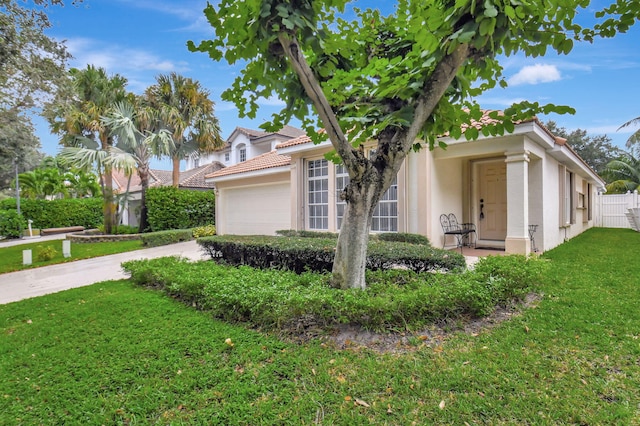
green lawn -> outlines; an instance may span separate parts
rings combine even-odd
[[[71,258],[64,258],[62,251],[62,240],[50,240],[45,241],[6,247],[0,246],[0,274],[13,271],[67,262],[141,249],[143,248],[141,240],[137,240],[113,242],[81,243],[71,243]],[[49,247],[53,248],[57,252],[51,260],[41,261],[38,260],[38,254]],[[32,265],[28,266],[23,266],[23,250],[32,249]]]
[[[137,288],[126,281],[109,282],[0,306],[0,424],[294,424],[420,424],[640,424],[640,235],[630,230],[593,229],[545,255],[551,262],[539,304],[522,315],[476,336],[457,334],[441,344],[426,345],[408,353],[380,355],[367,350],[340,351],[318,343],[296,345],[240,327],[219,322],[154,291]]]

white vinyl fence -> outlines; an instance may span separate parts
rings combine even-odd
[[[623,228],[631,228],[630,220],[627,217],[628,209],[640,208],[640,195],[636,190],[634,193],[620,194],[597,194],[595,201],[595,226],[600,227]]]

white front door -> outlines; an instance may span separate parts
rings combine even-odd
[[[502,160],[493,162],[481,162],[477,163],[477,175],[478,189],[476,201],[478,210],[478,218],[477,231],[479,240],[504,242],[507,232],[507,196],[506,163]]]

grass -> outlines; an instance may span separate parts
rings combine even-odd
[[[108,282],[0,306],[0,424],[465,424],[640,424],[640,261],[640,234],[627,230],[593,229],[545,255],[551,264],[543,286],[544,295],[536,307],[480,335],[457,334],[441,343],[417,340],[415,352],[381,355],[365,350],[339,351],[316,342],[300,347],[257,332],[219,322],[154,291],[138,288],[126,281]]]
[[[62,251],[62,240],[50,240],[45,241],[6,247],[0,246],[0,274],[20,270],[73,261],[107,255],[142,249],[142,242],[138,240],[111,242],[83,243],[71,243],[71,258],[64,258]],[[52,259],[44,261],[38,261],[38,253],[50,248],[55,249],[56,253]],[[22,251],[28,249],[32,249],[32,265],[23,265]]]

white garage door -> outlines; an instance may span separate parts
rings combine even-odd
[[[221,210],[217,218],[218,222],[221,222],[221,229],[224,234],[246,235],[274,235],[276,230],[291,229],[290,196],[290,186],[288,182],[284,183],[245,187],[221,189],[219,193],[219,206]]]

